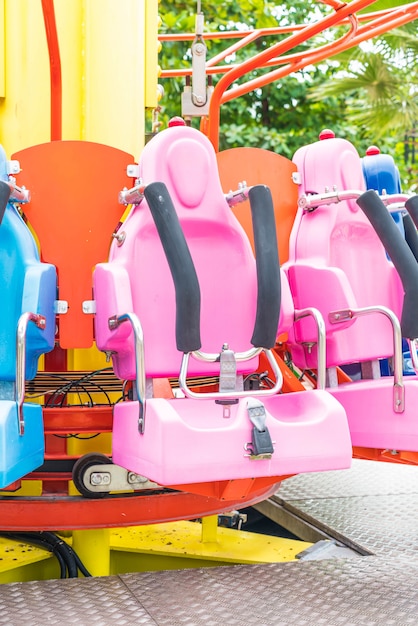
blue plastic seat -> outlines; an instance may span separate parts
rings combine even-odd
[[[372,146],[366,151],[366,155],[361,159],[363,171],[367,189],[374,189],[380,194],[386,193],[389,194],[396,194],[401,193],[401,184],[399,171],[392,156],[388,154],[383,154],[376,146]],[[403,235],[405,234],[401,211],[392,213],[392,217]]]
[[[3,149],[0,145],[0,199],[3,205],[0,209],[0,290],[3,302],[0,329],[0,489],[7,487],[44,463],[44,432],[41,406],[24,402],[25,381],[33,378],[36,374],[39,356],[51,350],[54,346],[55,324],[54,304],[56,297],[56,270],[54,266],[41,262],[34,238],[12,202],[8,201],[6,157]]]

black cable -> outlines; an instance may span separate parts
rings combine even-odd
[[[66,563],[68,572],[68,578],[76,578],[78,575],[78,569],[70,550],[68,550],[69,546],[61,539],[52,533],[43,531],[39,534],[43,537],[50,543],[54,550],[54,554],[59,553],[64,559]]]
[[[48,373],[47,376],[52,376],[60,380],[65,381],[65,383],[56,389],[52,395],[48,399],[45,405],[47,407],[64,406],[66,396],[70,393],[78,393],[79,397],[81,392],[88,396],[91,406],[95,405],[91,393],[102,393],[107,399],[108,405],[112,405],[110,397],[108,393],[103,386],[93,381],[94,376],[110,370],[113,368],[108,367],[106,368],[102,368],[85,374],[78,379],[70,380],[59,374],[53,373]],[[88,389],[83,383],[89,384],[93,387],[93,391]],[[62,396],[62,398],[58,403],[58,397]],[[81,405],[81,398],[80,400],[80,407]]]
[[[25,543],[33,544],[54,554],[60,566],[60,578],[78,578],[78,569],[86,577],[91,577],[91,575],[71,546],[51,532],[41,531],[39,532],[24,532],[20,533],[6,532],[0,532],[1,536],[14,540],[21,541]]]
[[[82,574],[86,577],[91,577],[91,575],[87,569],[82,562],[80,558],[76,552],[75,553],[71,547],[70,548],[71,552],[72,551],[75,562],[78,568]]]
[[[85,441],[96,438],[102,434],[103,434],[103,432],[100,432],[89,435],[84,436],[79,433],[72,433],[64,435],[62,435],[54,434],[53,436],[57,438],[64,439],[76,439],[78,440]]]
[[[67,576],[67,568],[65,560],[61,553],[57,553],[49,543],[40,537],[36,537],[34,533],[8,533],[2,532],[1,535],[6,538],[25,543],[34,545],[50,552],[55,556],[59,564],[60,570],[60,578],[64,580]]]

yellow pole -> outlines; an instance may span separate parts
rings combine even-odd
[[[202,518],[201,527],[202,525],[201,539],[202,543],[216,543],[218,539],[218,515],[213,515]]]
[[[158,24],[158,0],[117,0],[90,0],[55,0],[54,7],[60,51],[62,80],[62,139],[95,141],[116,147],[138,157],[144,143],[145,127],[145,107],[157,106]],[[0,12],[4,3],[4,22],[0,19],[0,40],[4,41],[4,55],[0,45],[0,142],[8,154],[30,146],[50,140],[50,77],[48,49],[41,3],[30,0],[0,0]]]
[[[104,529],[82,530],[73,531],[73,541],[72,546],[84,565],[92,576],[106,576],[110,574],[110,530],[105,528]]]

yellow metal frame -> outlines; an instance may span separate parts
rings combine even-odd
[[[104,576],[132,572],[175,569],[294,561],[299,553],[313,544],[302,541],[264,535],[217,526],[217,515],[202,519],[201,523],[184,521],[118,529],[106,529],[74,531],[71,536],[63,537],[73,548],[92,576]],[[49,552],[24,543],[0,538],[0,583],[16,582],[54,578],[59,577],[59,569],[56,560]]]
[[[93,141],[113,146],[138,156],[144,144],[145,124],[145,107],[157,106],[158,18],[158,0],[118,0],[117,11],[113,0],[54,0],[62,70],[62,138]],[[0,0],[0,32],[4,34],[2,50],[0,43],[0,137],[7,154],[50,140],[50,83],[49,60],[41,3],[30,0]]]

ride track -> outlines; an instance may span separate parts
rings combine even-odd
[[[240,41],[233,44],[206,62],[206,75],[222,74],[212,93],[208,115],[201,119],[201,129],[218,151],[219,135],[220,107],[228,101],[282,78],[307,66],[321,61],[418,18],[418,1],[383,11],[358,15],[360,11],[374,3],[370,0],[357,0],[347,3],[332,0],[324,2],[332,11],[314,24],[240,32],[205,33],[204,39],[226,39],[239,37]],[[218,484],[209,489],[207,495],[168,490],[158,494],[114,496],[98,500],[66,495],[60,490],[40,496],[14,496],[2,498],[0,502],[2,528],[6,530],[67,529],[95,528],[144,524],[164,519],[187,519],[218,512],[225,508],[225,500],[221,495],[226,486]],[[61,140],[62,100],[61,67],[53,0],[41,0],[48,44],[51,74],[51,141]],[[88,411],[74,407],[72,418],[67,422],[70,408],[45,410],[45,432],[52,434],[67,432],[98,432],[96,413],[100,413],[100,425],[103,433],[111,431],[111,408],[91,410],[90,417],[83,421]],[[239,64],[231,65],[218,65],[225,58],[261,38],[289,34],[285,38]],[[309,42],[319,35],[336,26],[347,26],[347,32],[336,40],[301,52],[289,53],[298,46]],[[268,496],[274,485],[262,481],[253,485],[252,495],[245,500],[245,505]],[[195,39],[193,34],[160,35],[160,41],[189,41]],[[235,84],[239,79],[255,70],[272,67],[276,68],[243,83]],[[164,69],[160,78],[168,78],[191,75],[191,70],[176,70]],[[236,506],[239,500],[228,500],[228,507]]]

